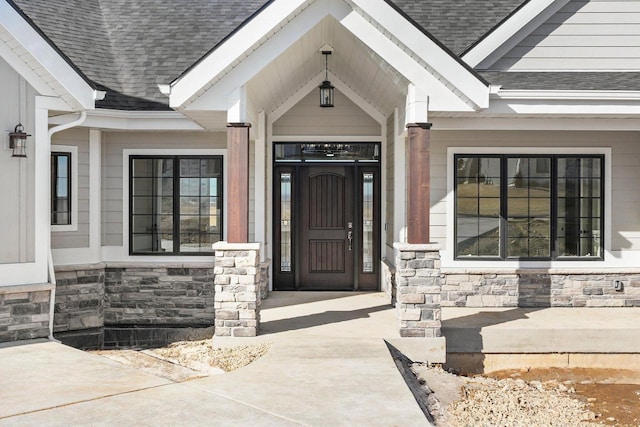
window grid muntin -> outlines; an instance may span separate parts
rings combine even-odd
[[[129,197],[130,208],[129,217],[129,237],[130,245],[129,254],[134,255],[212,255],[211,244],[222,239],[223,233],[223,179],[224,178],[222,156],[216,155],[192,155],[176,156],[154,155],[130,155],[129,160],[129,188],[130,192]],[[199,233],[198,237],[199,243],[199,251],[182,250],[180,227],[181,217],[180,212],[180,180],[182,176],[179,169],[180,161],[189,159],[205,161],[213,160],[216,165],[216,197],[209,197],[209,200],[215,199],[217,226],[216,232],[204,233]],[[154,170],[151,176],[135,176],[134,160],[171,160],[171,185],[172,191],[170,195],[165,194],[161,196],[170,200],[173,215],[170,230],[160,230],[155,233],[134,233],[134,210],[138,199],[150,196],[133,196],[133,183],[135,178],[149,178],[158,177]],[[140,236],[147,235],[155,235],[167,239],[171,239],[172,246],[170,251],[141,251],[135,249],[134,235]],[[203,205],[197,204],[200,215],[199,222],[203,221],[201,211]],[[186,178],[192,178],[190,173]],[[197,176],[198,181],[203,177]],[[200,200],[200,193],[196,196]]]
[[[574,154],[546,155],[485,154],[454,154],[454,161],[455,166],[454,177],[454,259],[461,260],[560,260],[599,261],[604,259],[604,211],[605,169],[604,154],[592,154],[578,155]],[[507,231],[506,213],[507,208],[506,199],[508,195],[506,189],[508,185],[506,177],[501,184],[501,211],[499,232],[500,236],[500,256],[471,256],[459,254],[459,246],[461,239],[459,233],[459,185],[461,181],[459,174],[459,162],[464,159],[489,159],[499,158],[501,162],[501,171],[505,172],[507,168],[507,158],[525,157],[532,159],[547,158],[551,159],[550,198],[550,257],[506,257]],[[557,189],[559,180],[557,176],[558,160],[568,158],[587,160],[591,160],[594,169],[598,175],[591,175],[591,180],[598,184],[596,188],[600,197],[591,198],[597,202],[592,203],[594,210],[598,213],[588,218],[599,227],[598,245],[596,248],[600,254],[585,256],[568,256],[560,255],[557,248],[559,242],[558,223],[561,218],[557,215],[558,205]],[[534,163],[534,167],[544,172],[545,168],[539,167]]]

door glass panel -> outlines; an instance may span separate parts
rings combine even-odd
[[[362,239],[362,256],[363,262],[362,269],[363,273],[374,273],[374,245],[373,241],[374,225],[374,173],[363,173],[363,201],[362,212],[363,216],[362,221],[362,228],[363,232]]]
[[[291,201],[292,193],[292,173],[282,173],[280,176],[280,202],[281,222],[280,226],[281,230],[281,263],[280,270],[283,272],[292,272],[292,230],[291,211],[292,205]]]

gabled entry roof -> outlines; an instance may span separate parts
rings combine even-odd
[[[157,110],[168,109],[168,98],[159,91],[157,85],[173,81],[255,15],[263,7],[275,0],[108,0],[12,0],[97,87],[107,91],[106,99],[96,102],[96,107],[129,110]],[[390,4],[417,23],[423,29],[430,32],[452,52],[458,54],[509,15],[524,0],[465,0],[457,1],[435,0],[386,0]]]

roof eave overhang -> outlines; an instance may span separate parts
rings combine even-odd
[[[247,57],[290,22],[297,18],[291,25],[297,25],[299,33],[309,30],[327,15],[331,15],[385,60],[392,64],[399,62],[396,54],[392,56],[387,52],[394,51],[401,53],[403,61],[412,61],[404,73],[401,66],[399,71],[416,86],[424,85],[426,71],[439,79],[467,105],[467,109],[478,110],[489,107],[489,85],[477,74],[413,24],[407,25],[409,21],[383,0],[289,0],[270,4],[199,62],[171,84],[170,93],[170,107],[180,110],[186,109],[191,102],[233,71],[233,67]],[[263,61],[269,61],[285,50],[291,41],[283,39],[274,44],[274,52],[263,56]],[[237,88],[247,82],[249,78],[237,78]],[[309,8],[313,13],[301,14],[303,10]]]
[[[461,58],[471,67],[481,69],[486,69],[498,59],[514,47],[541,24],[567,4],[570,0],[528,0],[461,54]]]
[[[0,43],[0,57],[7,61],[40,95],[60,97],[65,103],[69,110],[86,110],[95,108],[95,100],[103,97],[104,93],[95,89],[87,81],[55,48],[27,18],[11,0],[0,0],[0,26],[9,36],[15,47],[10,47],[6,40]]]

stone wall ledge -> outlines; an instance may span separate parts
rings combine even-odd
[[[432,251],[439,251],[441,246],[437,243],[419,244],[413,244],[401,242],[393,242],[393,246],[396,250],[403,251],[417,251],[421,252]]]
[[[239,251],[250,250],[259,251],[261,244],[259,243],[232,243],[221,241],[213,244],[212,247],[215,251]]]
[[[40,283],[38,284],[28,284],[18,285],[0,286],[0,294],[4,294],[23,293],[28,292],[51,291],[56,287],[51,283]]]
[[[559,268],[522,268],[524,267],[510,268],[506,267],[502,268],[470,267],[441,267],[440,270],[443,275],[470,274],[476,275],[487,274],[510,275],[518,274],[527,275],[538,275],[542,274],[557,275],[613,275],[636,274],[640,274],[640,267],[636,268],[601,267],[595,265],[591,267]]]
[[[211,268],[213,261],[193,262],[163,262],[162,258],[160,257],[157,262],[137,262],[133,261],[117,262],[107,262],[88,264],[62,265],[55,266],[55,271],[58,272],[84,271],[123,268],[127,269],[132,268],[150,268],[154,269],[159,268],[169,268],[173,269],[178,268]],[[213,259],[213,254],[211,256]]]

